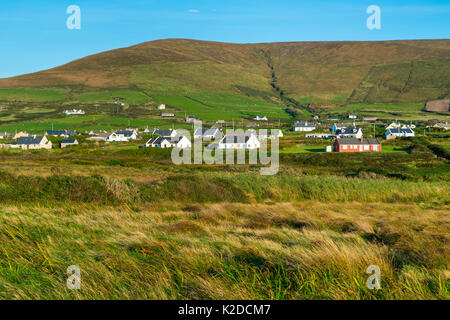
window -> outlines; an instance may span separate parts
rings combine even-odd
[[[369,145],[364,145],[364,150],[367,151],[369,150]]]
[[[343,149],[346,150],[347,149],[347,145],[343,145]]]

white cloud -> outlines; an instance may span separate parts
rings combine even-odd
[[[199,13],[200,11],[196,9],[189,9],[188,12],[191,13]]]

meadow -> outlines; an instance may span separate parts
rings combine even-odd
[[[47,151],[0,151],[0,298],[7,299],[449,299],[450,183],[448,154],[438,138],[423,141],[419,138],[411,141],[391,141],[387,147],[406,150],[374,154],[351,154],[288,152],[280,154],[280,172],[274,176],[259,176],[259,165],[212,165],[174,166],[170,160],[170,150],[138,148],[136,143],[102,145],[87,143],[77,147]],[[66,268],[77,264],[81,269],[82,281],[81,290],[72,291],[66,288]],[[379,266],[382,274],[380,290],[368,290],[366,268],[371,265]]]

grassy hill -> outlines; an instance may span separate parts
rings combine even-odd
[[[335,108],[360,104],[391,103],[416,106],[429,100],[450,98],[450,40],[385,41],[379,42],[303,42],[252,44],[235,44],[179,39],[169,39],[150,42],[92,55],[53,69],[6,79],[0,79],[0,103],[5,105],[36,104],[37,108],[49,109],[49,105],[108,103],[113,100],[124,101],[133,107],[166,103],[181,115],[185,113],[200,115],[203,119],[221,118],[229,120],[239,118],[249,119],[256,114],[263,113],[275,119],[290,117],[285,111],[287,105],[325,104]],[[2,113],[0,121],[9,121],[22,117],[11,113]]]

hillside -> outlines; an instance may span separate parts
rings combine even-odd
[[[142,104],[156,96],[187,96],[206,104],[218,98],[210,95],[224,94],[279,103],[279,92],[301,103],[423,103],[429,100],[450,98],[450,40],[385,41],[381,42],[303,42],[252,44],[235,44],[179,39],[171,39],[148,42],[133,46],[92,55],[53,69],[6,79],[0,79],[0,101],[75,101],[89,102],[110,100],[116,90],[129,91],[135,98],[131,104]],[[47,90],[43,98],[39,91],[43,89]],[[211,96],[204,100],[205,93]]]

